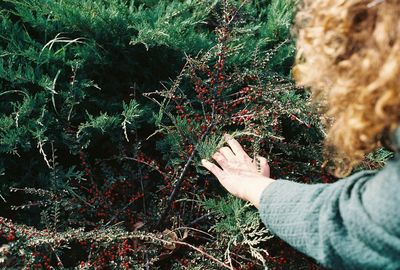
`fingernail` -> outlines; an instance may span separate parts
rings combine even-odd
[[[224,133],[224,139],[227,140],[232,139],[232,136],[226,133],[225,135]]]

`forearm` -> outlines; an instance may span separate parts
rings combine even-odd
[[[400,266],[395,258],[400,252],[400,244],[399,235],[395,236],[391,235],[397,226],[394,222],[398,222],[391,212],[398,212],[398,208],[385,206],[389,209],[387,215],[391,215],[391,227],[386,228],[387,224],[380,224],[379,214],[382,203],[364,196],[374,188],[378,197],[391,196],[396,198],[395,193],[379,194],[386,191],[375,188],[375,182],[384,181],[385,171],[376,176],[374,172],[369,171],[356,174],[344,180],[339,181],[333,184],[324,184],[308,185],[282,180],[278,180],[270,185],[263,191],[260,201],[260,212],[262,220],[272,232],[302,252],[314,258],[325,266],[341,269],[359,269],[362,265],[364,269],[377,269],[382,266],[386,269],[395,269]],[[385,170],[395,170],[394,166]],[[370,218],[377,213],[376,219]],[[398,180],[391,178],[388,182]],[[391,174],[394,178],[398,176]]]
[[[319,241],[319,234],[321,224],[325,218],[324,213],[328,211],[323,202],[327,198],[334,196],[328,185],[323,184],[309,185],[297,183],[285,180],[278,180],[266,188],[263,192],[260,199],[260,215],[262,220],[273,233],[300,251],[310,256],[319,260],[320,262],[325,263],[325,259],[318,253],[329,253],[326,246],[321,247]],[[336,184],[342,184],[345,182],[339,182]]]

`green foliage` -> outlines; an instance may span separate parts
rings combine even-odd
[[[204,141],[200,142],[199,142],[197,150],[200,158],[203,159],[211,159],[212,154],[214,154],[216,150],[223,146],[224,142],[222,136],[215,134],[211,134],[211,135],[207,137]]]
[[[262,262],[265,267],[265,261],[264,256],[268,255],[267,251],[261,247],[268,239],[272,238],[267,229],[261,224],[258,212],[249,206],[251,205],[235,197],[229,196],[227,198],[215,200],[216,199],[208,199],[203,201],[203,205],[208,211],[212,211],[215,215],[217,219],[217,223],[210,229],[216,232],[222,245],[227,247],[225,254],[226,258],[230,261],[230,251],[239,245],[247,245],[252,256],[261,262]]]
[[[205,1],[198,0],[194,1],[165,1],[146,9],[145,5],[141,5],[136,9],[132,11],[132,24],[130,27],[138,30],[137,36],[133,37],[130,43],[133,45],[142,43],[148,49],[154,46],[158,46],[163,45],[182,50],[186,52],[194,53],[211,46],[210,37],[210,33],[198,31],[198,28],[205,24],[206,20],[218,1],[215,0],[211,1],[209,0]],[[175,39],[180,36],[184,36],[184,39]]]
[[[140,117],[141,111],[139,108],[139,104],[137,104],[135,100],[131,100],[129,104],[123,103],[123,110],[122,115],[124,118],[121,125],[123,129],[125,137],[125,139],[129,142],[128,134],[127,130],[129,126],[133,126],[134,127],[136,123],[136,120]]]
[[[301,175],[308,175],[320,181],[320,143],[323,136],[317,117],[310,114],[307,93],[295,87],[289,76],[294,54],[294,43],[289,33],[296,1],[186,0],[157,1],[153,0],[0,0],[0,210],[3,216],[25,225],[18,225],[6,219],[0,219],[0,240],[8,243],[10,262],[14,268],[42,268],[45,260],[56,269],[78,269],[81,260],[87,269],[145,269],[209,269],[226,268],[225,259],[235,267],[242,269],[255,259],[255,268],[270,264],[266,251],[270,235],[262,225],[254,209],[234,198],[219,199],[225,192],[199,164],[200,158],[210,158],[213,152],[224,143],[221,136],[227,132],[238,138],[250,154],[267,156],[277,164],[272,170],[273,176],[307,182]]]
[[[279,41],[289,37],[292,27],[292,21],[294,17],[294,13],[293,11],[296,7],[298,0],[281,1],[277,0],[272,0],[268,8],[267,13],[266,28],[265,30],[270,41]]]
[[[77,136],[77,137],[81,136],[81,133],[85,133],[85,134],[90,136],[89,130],[93,129],[99,131],[103,134],[118,126],[118,117],[114,116],[108,116],[107,113],[101,113],[99,116],[95,117],[91,115],[88,115],[89,119],[87,122],[81,124],[78,129]]]
[[[364,168],[369,166],[369,169],[378,169],[383,167],[386,163],[386,162],[394,157],[394,153],[384,148],[379,148],[379,149],[369,154],[366,158],[367,164],[364,164],[359,167],[359,169],[364,169]]]

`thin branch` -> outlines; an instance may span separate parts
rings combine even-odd
[[[121,158],[123,160],[130,160],[135,161],[142,164],[146,165],[152,169],[157,172],[165,178],[168,176],[163,172],[156,166],[153,165],[146,162],[133,157],[128,157],[126,156]]]
[[[176,244],[186,246],[196,251],[207,258],[228,269],[232,269],[230,266],[221,261],[210,254],[201,249],[190,244],[182,241],[174,240],[167,240],[163,239],[150,235],[145,235],[141,237],[145,239],[145,238],[160,242],[166,244]]]
[[[183,179],[197,151],[198,145],[197,143],[193,151],[189,157],[177,181],[176,182],[175,186],[168,199],[167,202],[166,206],[159,219],[156,225],[156,227],[160,227],[162,225],[170,210],[172,203],[177,195],[179,191],[183,181]],[[210,124],[199,140],[199,142],[202,142],[211,130],[215,123],[211,122]]]
[[[213,214],[215,213],[213,212],[209,212],[211,213],[208,213],[199,217],[192,221],[187,225],[189,227],[194,225],[202,221],[207,218]]]
[[[206,235],[211,238],[215,239],[216,238],[212,235],[204,231],[194,228],[186,226],[183,226],[173,229],[173,231],[188,230],[189,230],[201,233],[202,234]]]
[[[49,245],[55,255],[56,258],[59,265],[59,266],[64,267],[63,263],[62,263],[61,259],[54,248],[50,243]]]
[[[196,247],[185,242],[178,241],[172,240],[174,241],[170,241],[170,242],[186,246],[193,249],[194,250],[198,252],[204,256],[217,263],[221,266],[222,266],[228,269],[232,269],[230,266],[219,260],[208,253],[207,253],[199,248]]]
[[[130,201],[128,204],[127,204],[120,210],[116,212],[116,213],[107,223],[102,226],[104,228],[105,228],[109,225],[122,213],[128,208],[135,202],[137,201],[135,200]]]

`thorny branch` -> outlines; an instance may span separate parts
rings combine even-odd
[[[188,159],[177,181],[176,182],[175,186],[169,197],[165,208],[160,216],[160,217],[156,225],[156,227],[160,227],[167,216],[170,210],[172,203],[177,195],[179,191],[183,181],[183,179],[197,151],[197,149],[199,144],[197,144]],[[199,141],[202,142],[209,133],[214,126],[215,125],[212,121],[208,126],[206,130],[202,135]]]

